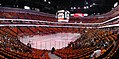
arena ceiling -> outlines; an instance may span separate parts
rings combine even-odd
[[[100,13],[102,13],[100,14],[105,13],[111,10],[116,2],[119,2],[119,0],[8,0],[10,1],[6,0],[0,0],[0,4],[1,6],[10,7],[15,7],[24,8],[24,6],[28,6],[33,10],[36,8],[40,9],[40,11],[49,13],[53,13],[54,14],[59,10],[63,9],[68,10],[73,13],[77,13],[75,12],[82,13],[88,13],[89,14]]]

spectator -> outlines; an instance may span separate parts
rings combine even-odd
[[[95,50],[91,56],[90,55],[91,58],[100,56],[101,52],[101,49],[99,47],[96,51]]]
[[[54,46],[51,51],[52,55],[55,50]]]
[[[31,45],[30,40],[27,44],[27,47],[31,48]]]
[[[119,34],[118,32],[117,39],[119,39]]]
[[[101,48],[101,54],[102,54],[107,51],[106,50],[105,48]]]

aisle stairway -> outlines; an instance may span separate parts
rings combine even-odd
[[[51,59],[62,59],[54,54],[48,53]]]

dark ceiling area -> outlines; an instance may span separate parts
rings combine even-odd
[[[54,14],[59,10],[68,10],[72,13],[86,13],[90,14],[90,15],[95,13],[96,14],[100,14],[108,12],[113,8],[114,8],[114,4],[117,2],[119,2],[119,0],[0,0],[0,5],[3,7],[9,7],[20,8],[24,8],[24,6],[29,6],[31,10],[34,10],[36,8],[40,10],[42,12],[44,12]]]

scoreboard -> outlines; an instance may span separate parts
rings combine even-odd
[[[56,16],[58,20],[58,22],[68,22],[69,21],[70,13],[69,11],[65,10],[59,10],[56,14]]]

